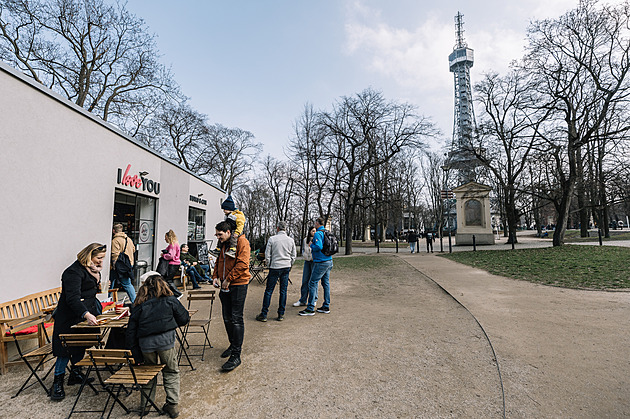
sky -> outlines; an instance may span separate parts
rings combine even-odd
[[[454,80],[448,68],[448,57],[456,43],[454,17],[459,10],[464,16],[465,41],[475,54],[475,62],[471,72],[471,83],[481,80],[483,74],[492,71],[505,74],[511,61],[522,57],[527,27],[530,21],[558,16],[578,5],[578,0],[488,0],[484,1],[426,0],[204,0],[128,0],[127,9],[145,20],[150,32],[156,34],[162,62],[171,69],[183,92],[197,111],[208,116],[208,122],[250,131],[263,146],[263,154],[282,159],[289,140],[294,134],[294,127],[306,104],[311,104],[315,110],[330,110],[341,97],[354,95],[368,88],[381,91],[386,99],[415,106],[418,114],[429,117],[442,132],[442,137],[429,144],[435,151],[452,141]]]

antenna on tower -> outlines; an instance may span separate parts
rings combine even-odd
[[[454,48],[454,49],[463,48],[467,47],[467,44],[464,39],[463,19],[463,15],[458,11],[457,15],[455,16],[456,34],[456,42],[457,42]]]

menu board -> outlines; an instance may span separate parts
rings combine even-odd
[[[207,242],[199,242],[201,243],[196,243],[197,249],[197,258],[201,264],[209,265],[208,254],[208,246]]]

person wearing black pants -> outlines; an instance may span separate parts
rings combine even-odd
[[[216,225],[216,235],[220,249],[213,273],[213,286],[221,288],[220,299],[222,306],[222,314],[230,346],[221,354],[222,358],[230,358],[221,368],[225,371],[230,371],[241,365],[241,352],[244,335],[244,327],[243,314],[248,285],[251,277],[249,270],[250,250],[250,244],[243,234],[238,237],[235,258],[226,257],[230,238],[233,233],[229,222],[223,221]]]

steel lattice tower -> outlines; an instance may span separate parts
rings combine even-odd
[[[448,167],[458,170],[458,177],[461,184],[475,180],[476,176],[475,169],[479,164],[471,150],[472,142],[476,127],[474,115],[470,77],[470,70],[474,62],[474,51],[468,47],[464,39],[463,16],[459,11],[455,17],[456,37],[456,44],[452,52],[449,56],[449,70],[454,73],[454,121],[452,142],[448,158]]]

